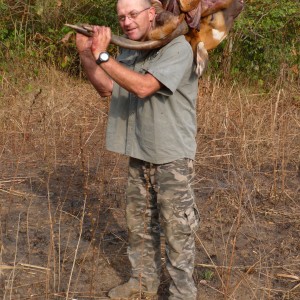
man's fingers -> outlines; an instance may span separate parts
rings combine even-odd
[[[111,29],[109,27],[101,26],[93,26],[94,36],[99,36],[99,35],[103,37],[105,37],[111,39]]]

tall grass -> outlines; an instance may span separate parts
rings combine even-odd
[[[275,267],[271,261],[286,247],[290,250],[294,259],[298,248],[290,249],[290,242],[295,239],[299,242],[299,182],[299,151],[300,147],[299,126],[299,87],[277,85],[268,92],[258,92],[246,86],[224,86],[215,80],[209,80],[204,83],[205,93],[199,97],[198,114],[199,127],[198,136],[198,172],[201,183],[199,189],[208,188],[206,195],[212,201],[205,202],[208,206],[209,216],[215,220],[207,219],[207,226],[215,230],[216,239],[208,240],[214,244],[212,254],[205,252],[210,257],[222,258],[220,268],[211,260],[212,266],[216,271],[222,283],[221,292],[225,299],[237,299],[247,291],[243,299],[279,299],[295,299],[299,296],[290,296],[289,291],[272,289],[279,267],[285,268],[284,264],[291,258],[285,256]],[[295,268],[287,268],[289,274],[299,275]],[[258,277],[257,281],[252,279],[248,275],[255,273]],[[282,237],[287,245],[278,244]],[[284,230],[285,226],[291,230],[289,234]],[[236,270],[236,263],[244,265]],[[205,247],[199,236],[201,247]],[[292,264],[296,261],[291,259]]]

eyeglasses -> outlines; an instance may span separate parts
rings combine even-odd
[[[126,17],[130,20],[136,19],[141,13],[151,8],[152,7],[147,7],[149,8],[146,8],[138,12],[134,11],[131,12],[127,15],[122,15],[118,16],[119,23],[120,22],[124,22],[126,19]]]

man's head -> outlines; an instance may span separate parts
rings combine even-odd
[[[119,20],[120,25],[123,31],[128,37],[128,38],[133,40],[140,41],[146,40],[149,32],[151,28],[151,25],[155,17],[155,9],[151,5],[151,0],[118,0],[117,7],[117,12]]]

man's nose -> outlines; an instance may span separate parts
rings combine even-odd
[[[125,15],[124,25],[126,26],[130,24],[131,24],[132,20],[130,17],[126,16]]]

